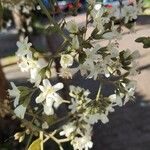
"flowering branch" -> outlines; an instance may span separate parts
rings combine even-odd
[[[17,42],[18,50],[16,54],[20,60],[19,65],[21,71],[30,73],[30,77],[29,81],[33,84],[33,90],[27,87],[18,87],[13,83],[11,83],[12,89],[8,90],[10,97],[14,97],[13,102],[14,110],[13,114],[20,118],[25,126],[31,133],[29,144],[33,134],[35,136],[37,132],[39,138],[32,143],[29,147],[29,150],[36,146],[42,150],[46,142],[51,139],[57,143],[60,150],[63,150],[62,143],[70,141],[70,142],[74,149],[85,149],[87,150],[93,147],[92,136],[93,125],[100,121],[105,124],[109,121],[108,114],[115,111],[115,106],[123,106],[125,103],[134,98],[134,95],[136,87],[136,82],[130,78],[138,73],[137,66],[137,59],[139,55],[138,51],[131,52],[130,50],[119,50],[119,44],[115,41],[121,39],[122,33],[118,31],[122,26],[115,25],[115,18],[112,12],[106,8],[97,6],[94,0],[88,0],[88,8],[86,14],[85,26],[78,26],[74,20],[66,22],[64,18],[61,23],[57,23],[44,5],[41,0],[37,0],[41,8],[49,20],[50,25],[48,29],[53,29],[65,39],[54,55],[41,54],[32,48],[32,43],[28,42],[28,37]],[[59,82],[52,85],[51,82],[51,72],[52,64],[56,58],[59,59],[60,67],[60,71],[56,75],[65,79],[73,79],[74,75],[78,74],[84,78],[99,81],[99,88],[95,97],[91,98],[89,90],[76,86],[70,85],[68,93],[69,97],[64,100],[59,93],[63,88],[66,88],[63,83]],[[137,16],[141,11],[141,0],[139,3],[129,6],[124,5],[120,8],[122,15],[121,21],[124,26],[137,17]],[[68,108],[68,112],[65,117],[59,118],[57,114],[57,110],[62,104],[65,104]],[[102,89],[105,84],[111,84],[115,85],[113,92],[109,96],[105,96]],[[26,129],[25,131],[16,135],[20,142],[25,137]],[[92,31],[89,37],[86,35],[89,27],[92,27]],[[101,42],[104,40],[108,41],[106,45],[102,47]],[[68,32],[67,37],[63,31],[65,28]],[[100,45],[96,43],[100,41]],[[32,120],[28,120],[31,116]]]

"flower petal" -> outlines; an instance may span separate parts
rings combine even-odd
[[[45,98],[42,93],[36,98],[35,102],[36,100],[36,103],[40,103],[44,101],[45,99]]]
[[[14,112],[16,115],[18,117],[22,119],[24,118],[26,110],[26,107],[22,106],[24,105],[20,105],[17,107],[16,108],[14,111]]]
[[[50,86],[51,87],[52,86],[49,80],[48,79],[44,79],[43,81],[43,85],[46,87]]]
[[[63,83],[58,83],[53,86],[55,90],[56,91],[57,91],[63,88],[64,87]]]
[[[53,115],[54,113],[54,109],[53,111],[52,107],[50,107],[45,104],[44,107],[44,111],[46,115]]]

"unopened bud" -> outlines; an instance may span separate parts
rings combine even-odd
[[[51,76],[51,71],[50,70],[46,70],[46,74],[45,72],[47,78],[50,78]]]

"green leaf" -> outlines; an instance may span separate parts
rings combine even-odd
[[[116,70],[117,74],[117,75],[121,76],[121,71],[120,70]]]
[[[102,47],[98,50],[98,54],[103,54],[108,51],[107,48],[108,47]]]
[[[86,58],[87,57],[85,52],[83,50],[82,52],[80,52],[79,57],[79,61],[82,65],[83,64]]]
[[[48,116],[44,114],[42,117],[42,119],[48,123],[48,125],[50,125],[57,121],[57,117],[54,115]]]
[[[94,36],[99,32],[97,28],[96,28],[92,31],[91,36],[93,37]]]
[[[18,88],[20,92],[29,91],[31,89],[25,86],[18,86]]]
[[[143,48],[150,48],[150,37],[147,37],[143,42],[144,46],[143,44]]]
[[[29,87],[19,86],[18,88],[20,92],[20,97],[19,104],[23,105],[24,107],[28,107],[27,106],[29,103],[31,99],[33,93],[33,89],[27,88]]]
[[[22,95],[19,97],[25,99],[23,98],[27,96],[31,93],[31,89],[27,87],[22,86],[18,86],[18,90],[20,91],[20,95]]]
[[[46,33],[48,33],[52,34],[53,33],[57,33],[59,31],[54,27],[56,26],[48,26],[46,29]]]
[[[32,142],[33,143],[29,146],[28,150],[41,150],[41,145],[40,147],[41,141],[41,139],[36,139],[36,140]]]
[[[150,37],[141,37],[135,40],[135,41],[139,43],[143,43],[143,48],[150,48]]]
[[[130,22],[126,24],[125,23],[125,27],[129,29],[132,29],[134,26],[135,24],[133,19],[132,21],[134,22]]]
[[[91,43],[84,41],[82,44],[84,48],[92,48],[93,47]]]
[[[93,35],[93,38],[97,40],[102,39],[102,34],[95,34],[97,35]]]
[[[137,38],[135,41],[135,42],[142,43],[144,41],[145,37],[139,37],[141,38]]]
[[[47,66],[43,68],[39,71],[39,74],[42,76],[44,76],[47,68]]]

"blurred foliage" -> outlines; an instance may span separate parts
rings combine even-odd
[[[150,0],[144,0],[144,6],[142,7],[146,8],[150,8]]]
[[[143,14],[146,15],[150,15],[150,0],[144,0],[144,4],[143,8],[144,8]]]
[[[1,0],[1,4],[3,5],[4,3],[4,5],[7,4],[11,5],[9,4],[13,5],[16,5],[20,3],[23,3],[28,5],[32,5],[38,2],[35,0]]]
[[[1,3],[0,4],[0,28],[2,26],[3,20],[2,21],[3,13],[3,9]]]

